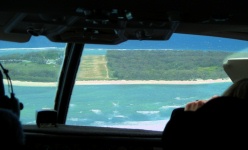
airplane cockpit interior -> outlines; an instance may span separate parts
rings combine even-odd
[[[199,1],[195,0],[73,0],[36,1],[24,0],[20,1],[2,0],[0,8],[0,109],[6,109],[15,115],[19,121],[24,135],[24,143],[21,149],[32,150],[76,150],[83,149],[94,150],[98,149],[109,150],[167,150],[164,141],[164,131],[175,109],[184,107],[192,101],[207,100],[214,96],[223,96],[231,85],[244,78],[248,77],[248,12],[246,1],[220,0]],[[6,130],[13,125],[0,126],[8,138],[12,136],[12,129]],[[172,144],[180,145],[180,140]]]

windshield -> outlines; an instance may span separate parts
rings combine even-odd
[[[163,131],[173,109],[178,107],[182,107],[188,102],[201,99],[207,99],[215,95],[221,95],[224,91],[232,82],[223,69],[223,63],[227,58],[244,56],[242,52],[246,53],[248,42],[244,41],[212,37],[177,34],[173,34],[170,40],[166,41],[127,41],[118,45],[85,44],[72,96],[66,121],[67,125],[106,127],[112,127]],[[43,109],[54,109],[54,101],[57,90],[58,80],[63,62],[66,44],[52,42],[43,37],[34,37],[27,43],[0,42],[0,60],[4,67],[9,70],[9,76],[11,77],[14,91],[17,98],[24,104],[24,108],[21,112],[21,120],[23,124],[35,124],[36,111]],[[5,94],[9,96],[9,88],[7,83],[4,79],[5,87]]]
[[[76,83],[71,100],[66,124],[89,126],[97,126],[154,130],[163,131],[173,109],[184,106],[188,102],[201,99],[208,99],[214,95],[221,95],[224,91],[232,82],[223,69],[223,64],[226,59],[241,51],[245,51],[247,47],[248,42],[235,40],[211,37],[178,34],[174,34],[169,41],[128,41],[118,45],[111,46],[87,44],[84,50],[79,70],[77,76]]]

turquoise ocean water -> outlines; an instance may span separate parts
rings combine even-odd
[[[115,127],[134,128],[143,129],[162,130],[170,117],[171,111],[175,108],[184,106],[188,102],[200,99],[206,99],[214,95],[220,95],[231,83],[227,82],[227,83],[202,84],[190,85],[116,85],[79,85],[75,86],[73,93],[66,124],[88,126],[104,126]],[[35,124],[35,118],[36,110],[44,108],[53,108],[55,94],[56,92],[56,87],[36,87],[14,86],[14,90],[19,101],[24,104],[24,108],[21,112],[21,119],[23,124]]]

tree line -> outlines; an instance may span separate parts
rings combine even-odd
[[[231,52],[209,51],[177,50],[138,50],[132,51],[126,50],[120,51],[122,50],[109,50],[106,55],[110,74],[112,79],[129,80],[185,80],[208,79],[214,79],[227,78],[227,76],[223,69],[223,60],[227,57],[233,53]]]

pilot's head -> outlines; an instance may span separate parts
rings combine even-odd
[[[244,79],[239,80],[233,83],[222,95],[224,96],[228,96],[244,99],[248,99],[248,78],[244,78]]]

